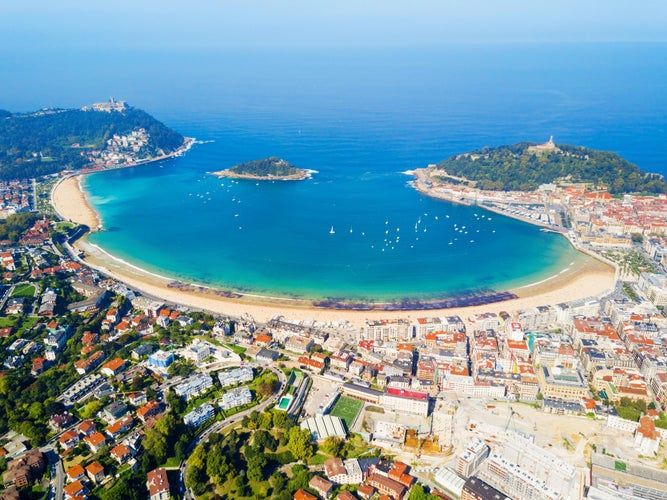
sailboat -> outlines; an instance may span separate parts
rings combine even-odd
[[[332,225],[330,230],[329,233],[330,234],[335,234],[334,228]]]

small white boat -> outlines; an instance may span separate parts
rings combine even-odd
[[[335,231],[333,226],[331,226],[331,228],[329,232],[329,234],[335,234]]]

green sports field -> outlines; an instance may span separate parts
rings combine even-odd
[[[349,430],[355,420],[363,405],[364,402],[344,396],[341,396],[334,405],[330,413],[333,416],[339,417],[344,421],[347,428]]]

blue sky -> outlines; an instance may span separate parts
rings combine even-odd
[[[112,2],[99,2],[95,0],[25,1],[0,0],[0,43],[6,48],[25,46],[59,48],[84,45],[96,48],[210,48],[310,46],[317,47],[357,46],[426,45],[460,43],[567,42],[667,41],[667,0],[427,0],[423,1],[371,0],[341,0],[326,2],[315,0],[192,0],[188,2],[169,0],[116,0]]]

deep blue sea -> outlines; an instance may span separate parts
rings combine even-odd
[[[576,255],[563,238],[477,208],[457,206],[424,197],[408,186],[405,172],[468,150],[523,141],[545,142],[551,134],[557,142],[615,151],[645,170],[667,174],[667,65],[667,44],[593,44],[585,45],[542,45],[458,46],[400,49],[204,52],[193,53],[153,52],[51,54],[5,53],[0,64],[5,81],[0,107],[21,112],[47,106],[76,107],[115,96],[147,111],[185,135],[203,140],[183,157],[156,164],[90,176],[84,182],[107,230],[90,238],[113,255],[160,274],[241,291],[280,296],[388,299],[440,297],[477,289],[502,290],[542,280],[568,267]],[[310,181],[266,183],[220,179],[206,173],[267,156],[279,156],[302,168],[319,171]]]

